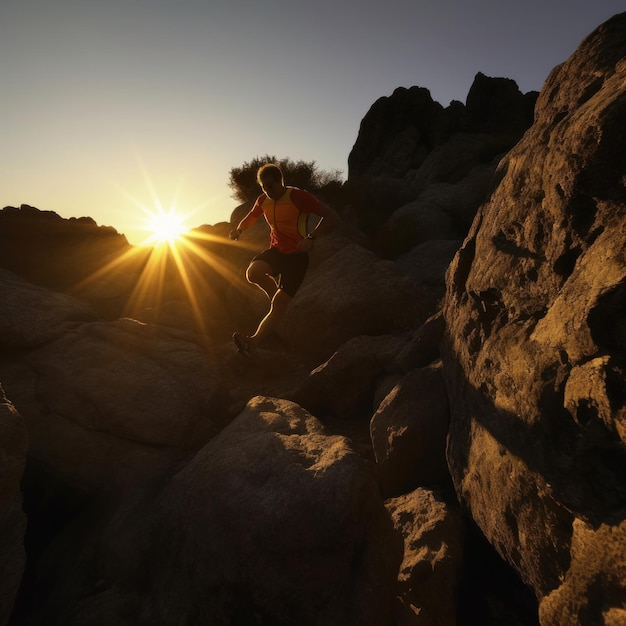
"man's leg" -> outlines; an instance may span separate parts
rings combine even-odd
[[[278,325],[284,316],[292,297],[281,289],[278,289],[272,298],[269,312],[261,321],[255,333],[249,339],[256,345],[262,342],[265,338],[275,331]]]
[[[262,260],[254,260],[250,263],[245,276],[250,283],[254,284],[264,291],[270,301],[271,302],[278,289],[275,280],[271,275],[272,269],[268,263]]]

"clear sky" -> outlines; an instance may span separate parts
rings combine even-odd
[[[361,120],[375,100],[401,86],[423,86],[445,107],[452,99],[464,101],[476,73],[514,79],[522,91],[540,90],[551,68],[567,59],[586,35],[611,16],[626,9],[623,0],[529,0],[513,3],[503,0],[199,0],[0,0],[0,206],[27,204],[68,217],[91,216],[101,225],[111,225],[137,244],[144,238],[137,228],[159,201],[166,210],[173,205],[188,216],[188,227],[227,221],[236,204],[227,185],[230,169],[265,154],[315,162],[324,170],[341,170],[347,177],[347,158],[355,142]]]

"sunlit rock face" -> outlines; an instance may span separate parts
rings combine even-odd
[[[483,206],[448,272],[444,313],[448,326],[444,360],[452,418],[447,457],[458,494],[491,543],[533,589],[541,601],[541,624],[624,623],[623,596],[626,554],[626,254],[625,128],[626,108],[626,14],[618,15],[594,31],[565,63],[553,70],[538,98],[534,125],[500,163],[490,200]]]

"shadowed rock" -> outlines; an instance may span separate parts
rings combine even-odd
[[[380,626],[392,623],[395,582],[402,553],[401,539],[394,531],[369,464],[353,451],[345,438],[329,435],[317,420],[293,403],[258,396],[221,434],[210,442],[170,481],[154,505],[145,506],[132,517],[114,522],[104,536],[109,583],[94,596],[75,600],[60,609],[68,625],[116,623],[126,614],[136,614],[135,624],[205,623],[216,626],[239,623]],[[123,547],[132,543],[143,547],[135,559],[126,558]],[[104,622],[96,610],[114,621]]]

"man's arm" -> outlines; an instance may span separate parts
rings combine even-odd
[[[255,211],[256,206],[240,221],[236,229],[232,230],[229,235],[230,239],[238,240],[242,232],[250,227],[257,221],[259,216]]]
[[[339,218],[335,211],[325,205],[320,203],[320,205],[316,212],[317,215],[321,218],[315,227],[310,233],[311,237],[315,239],[328,233],[335,229],[339,222]]]
[[[314,214],[321,217],[314,229],[308,235],[308,236],[300,241],[297,246],[299,251],[306,252],[312,248],[314,240],[327,234],[336,228],[340,220],[336,212],[326,205],[319,203],[315,210]]]

